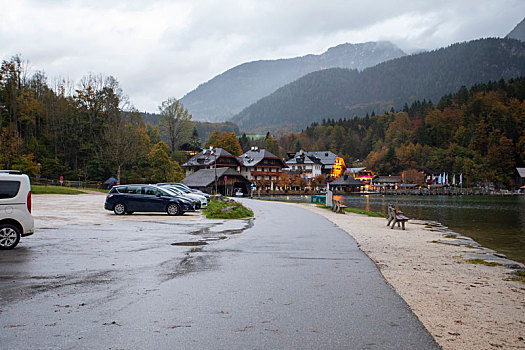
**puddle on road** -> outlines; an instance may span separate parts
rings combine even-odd
[[[217,255],[207,253],[202,247],[213,243],[229,239],[233,235],[237,235],[254,226],[253,218],[249,220],[244,220],[226,221],[222,223],[215,223],[194,231],[189,234],[199,236],[200,240],[190,241],[184,241],[171,243],[172,246],[181,246],[192,247],[187,253],[184,259],[177,261],[177,258],[163,262],[160,266],[160,270],[165,272],[161,274],[163,282],[185,275],[192,273],[214,269],[217,267]]]
[[[208,242],[212,241],[216,241],[223,240],[227,239],[229,237],[224,236],[221,236],[217,237],[212,237],[205,239],[197,241],[176,242],[171,244],[171,245],[176,246],[197,246],[208,245]]]
[[[213,223],[208,226],[195,230],[190,233],[192,235],[196,235],[205,236],[210,235],[225,234],[230,235],[239,234],[248,229],[254,226],[254,219],[252,218],[247,220],[231,220],[218,223]]]
[[[198,230],[196,230],[190,233],[192,235],[197,235],[203,237],[203,238],[197,241],[187,241],[171,243],[171,245],[176,246],[198,246],[207,245],[211,242],[216,241],[225,240],[229,238],[228,236],[240,234],[254,225],[252,218],[248,220],[238,221],[233,222],[215,223],[211,225]],[[243,226],[239,227],[239,224]]]
[[[170,245],[179,246],[198,246],[207,245],[208,243],[204,241],[191,241],[189,242],[179,242],[173,243]]]

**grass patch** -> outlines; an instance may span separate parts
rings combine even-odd
[[[369,216],[370,217],[380,217],[384,218],[385,216],[379,213],[374,212],[360,209],[354,208],[345,208],[345,211],[348,212],[360,214]]]
[[[455,238],[453,239],[457,238],[457,235],[453,234],[447,234],[449,235],[445,235],[444,238]]]
[[[235,201],[229,202],[214,200],[212,199],[208,205],[203,211],[207,218],[212,219],[237,219],[253,217],[253,211],[245,207],[240,203]]]
[[[508,279],[514,281],[518,282],[525,283],[525,270],[521,270],[517,271],[510,274],[513,276]]]
[[[348,207],[350,208],[345,208],[345,211],[358,214],[367,215],[371,217],[379,217],[383,218],[386,217],[382,214],[374,212],[356,208],[352,208]],[[331,210],[333,208],[324,204],[318,203],[315,205],[319,208]]]
[[[433,226],[429,225],[425,225],[424,228],[429,228],[429,229],[433,228]]]
[[[59,186],[53,186],[35,185],[31,185],[31,193],[36,195],[41,194],[68,194],[73,195],[78,194],[82,194],[86,192],[84,192],[80,190],[67,187]]]
[[[107,194],[109,191],[109,189],[97,188],[84,188],[81,190],[92,191],[93,191]]]
[[[490,262],[483,259],[471,259],[467,260],[467,262],[473,264],[481,264],[487,266],[502,266],[502,264],[497,262],[491,261]]]
[[[249,134],[245,135],[249,138],[250,138],[254,140],[262,139],[266,137],[266,135],[265,134],[261,135],[257,134]]]

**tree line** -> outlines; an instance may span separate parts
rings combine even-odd
[[[20,56],[2,62],[0,69],[0,168],[21,170],[34,177],[56,179],[60,176],[73,180],[103,181],[113,175],[122,183],[139,182],[179,181],[185,176],[180,164],[188,159],[185,150],[196,151],[201,149],[202,142],[192,117],[177,99],[169,98],[160,104],[155,124],[146,122],[144,116],[133,107],[114,77],[88,74],[75,84],[66,80],[59,80],[49,87],[45,73],[38,71],[30,74]],[[224,129],[212,131],[213,125],[204,125],[210,136],[204,146],[222,147],[237,156],[255,146],[266,149],[282,158],[286,158],[286,152],[304,150],[329,150],[343,157],[349,166],[368,166],[383,175],[396,174],[408,169],[425,169],[461,174],[469,185],[491,182],[502,188],[512,186],[514,167],[525,166],[525,77],[475,85],[469,89],[462,87],[455,93],[443,96],[437,104],[424,100],[407,104],[400,110],[377,115],[373,113],[362,118],[344,119],[327,119],[313,123],[300,133],[292,133],[276,138],[268,132],[265,137],[236,136],[234,125],[223,125]]]
[[[185,159],[180,152],[182,145],[200,144],[187,110],[175,99],[169,98],[159,106],[160,119],[158,125],[146,124],[141,114],[132,106],[114,77],[90,74],[85,76],[76,84],[66,80],[59,80],[49,87],[45,73],[38,71],[30,74],[26,63],[18,55],[2,62],[0,69],[0,169],[18,169],[34,177],[56,179],[60,176],[73,180],[103,181],[111,176],[116,176],[123,182],[180,181],[184,176],[179,162]]]
[[[516,167],[525,166],[525,78],[521,77],[507,81],[502,80],[476,85],[469,89],[461,87],[457,93],[445,95],[435,106],[431,101],[417,101],[409,105],[405,104],[402,110],[377,115],[373,113],[362,118],[330,120],[324,120],[320,123],[313,123],[301,133],[293,133],[283,136],[278,139],[281,148],[288,151],[311,150],[329,150],[343,157],[349,166],[368,166],[382,175],[395,175],[409,169],[444,171],[451,174],[462,174],[468,185],[484,184],[491,182],[501,188],[511,188],[514,182],[513,175]]]

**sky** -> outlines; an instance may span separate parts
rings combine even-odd
[[[202,83],[241,63],[264,59],[290,58],[310,54],[320,54],[337,44],[387,40],[397,45],[407,53],[440,48],[454,43],[487,37],[505,37],[525,16],[525,0],[376,0],[372,1],[354,0],[182,0],[178,1],[144,0],[115,1],[97,0],[0,0],[0,60],[8,60],[18,53],[28,64],[29,72],[43,71],[47,75],[49,87],[56,81],[66,79],[77,85],[82,77],[91,74],[115,77],[133,106],[140,111],[156,113],[161,102],[173,97],[179,99]]]

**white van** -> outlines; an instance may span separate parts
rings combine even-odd
[[[34,220],[31,214],[31,190],[29,177],[19,171],[11,170],[0,170],[0,250],[13,249],[19,242],[21,237],[28,236],[34,233]]]

